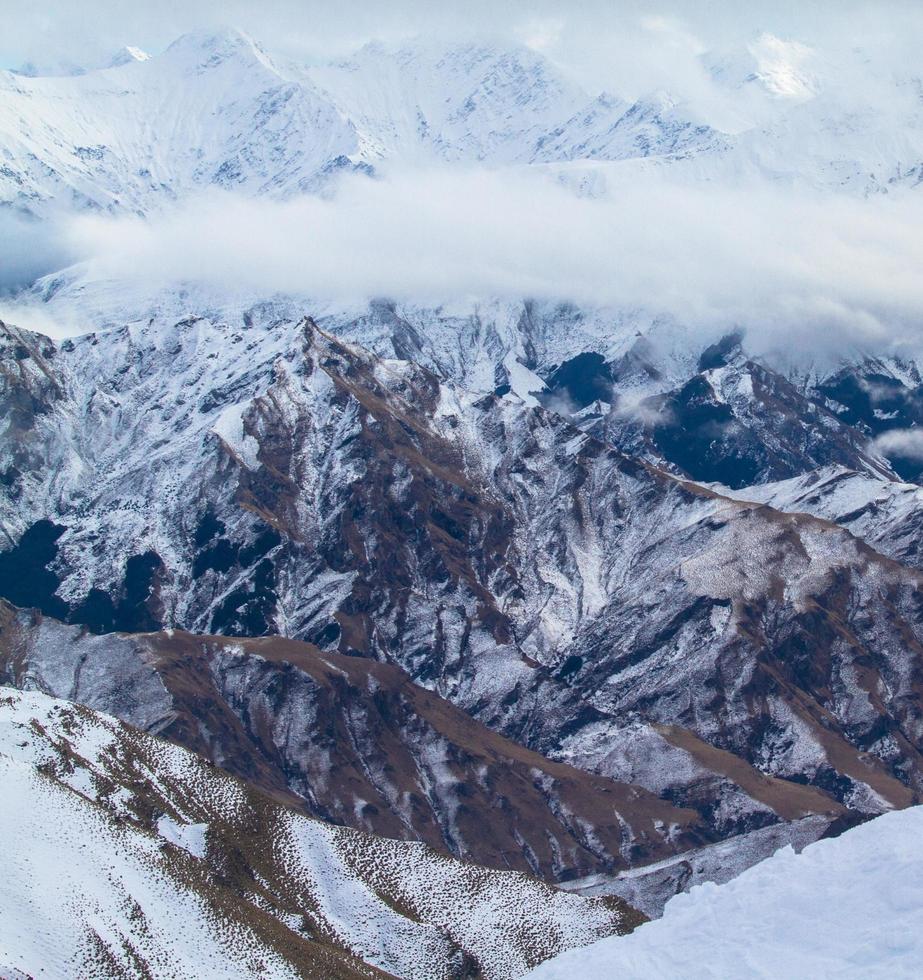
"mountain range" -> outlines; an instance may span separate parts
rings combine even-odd
[[[923,789],[923,563],[917,542],[923,517],[923,380],[912,352],[847,345],[822,361],[752,343],[746,329],[688,323],[661,311],[519,297],[327,300],[230,284],[116,282],[83,263],[42,276],[3,307],[11,321],[40,311],[49,333],[0,321],[0,733],[8,840],[33,821],[37,845],[18,849],[4,900],[34,911],[45,889],[92,896],[92,911],[58,904],[5,923],[3,968],[27,975],[41,964],[164,976],[162,963],[214,963],[215,975],[518,976],[560,950],[629,931],[693,884],[727,881],[788,843],[799,849],[919,800]],[[892,117],[869,121],[803,52],[762,35],[744,50],[702,56],[710,75],[750,122],[722,128],[670,92],[634,99],[587,92],[538,51],[496,43],[368,45],[346,60],[302,66],[274,56],[240,31],[188,34],[153,58],[131,50],[108,68],[55,76],[0,72],[0,205],[23,220],[50,227],[63,214],[169,216],[204,189],[259,199],[336,198],[339,178],[375,181],[391,166],[467,166],[542,171],[580,196],[605,194],[606,175],[659,168],[681,181],[734,184],[750,173],[846,196],[911,195],[923,154],[923,126],[902,78]],[[55,871],[57,828],[80,861]]]
[[[0,71],[0,131],[4,147],[0,178],[0,202],[29,215],[45,216],[74,207],[117,213],[152,213],[205,186],[280,197],[321,188],[340,171],[372,172],[382,164],[442,162],[552,167],[587,177],[595,167],[631,161],[731,183],[752,172],[813,187],[846,188],[861,195],[916,183],[923,157],[923,124],[914,77],[892,76],[887,112],[856,89],[798,74],[799,53],[763,34],[738,51],[703,58],[718,93],[748,110],[735,124],[720,128],[680,94],[655,90],[636,100],[587,92],[538,51],[494,40],[448,44],[422,40],[395,46],[371,43],[347,59],[307,66],[274,56],[241,31],[186,34],[155,58],[129,47],[112,58],[112,67],[75,74],[44,76]]]

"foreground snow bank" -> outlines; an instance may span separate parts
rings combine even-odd
[[[663,918],[642,926],[628,937],[605,939],[585,948],[563,953],[527,974],[535,980],[590,980],[597,978],[752,978],[831,977],[842,978],[919,978],[923,956],[923,805],[886,814],[831,840],[818,841],[797,856],[789,846],[724,885],[704,884],[668,902]]]

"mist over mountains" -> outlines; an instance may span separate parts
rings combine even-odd
[[[344,302],[381,297],[427,303],[531,297],[668,315],[698,329],[726,331],[744,327],[758,348],[788,347],[794,333],[808,349],[857,344],[875,351],[916,347],[919,306],[916,184],[923,147],[917,76],[876,49],[826,52],[797,41],[756,33],[729,50],[702,50],[694,57],[709,88],[678,78],[688,89],[647,91],[634,100],[612,93],[594,94],[548,56],[522,44],[417,40],[390,45],[375,42],[340,60],[303,65],[269,51],[240,30],[188,34],[151,59],[68,77],[5,76],[7,163],[0,178],[9,211],[4,282],[8,289],[69,260],[83,262],[90,279],[174,284],[183,280]],[[709,120],[703,105],[719,97],[734,110]]]

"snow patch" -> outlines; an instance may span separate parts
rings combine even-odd
[[[206,855],[207,843],[206,837],[209,823],[187,824],[179,823],[167,815],[162,815],[157,822],[157,831],[164,839],[186,851],[194,857],[201,859]]]

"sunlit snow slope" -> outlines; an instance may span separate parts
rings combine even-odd
[[[423,846],[361,834],[298,815],[216,769],[201,758],[76,704],[0,687],[0,833],[4,851],[0,890],[0,977],[131,977],[263,978],[311,977],[338,978],[393,976],[424,979],[463,976],[513,978],[560,949],[632,927],[641,918],[619,901],[587,899],[554,890],[521,874],[492,872],[439,856]]]
[[[703,885],[670,901],[662,919],[646,924],[629,937],[615,941],[603,940],[588,948],[564,953],[528,974],[535,980],[638,980],[661,977],[710,978],[832,977],[859,980],[919,977],[923,953],[923,806],[884,815],[835,839],[816,842],[797,856],[789,846],[726,885]]]

